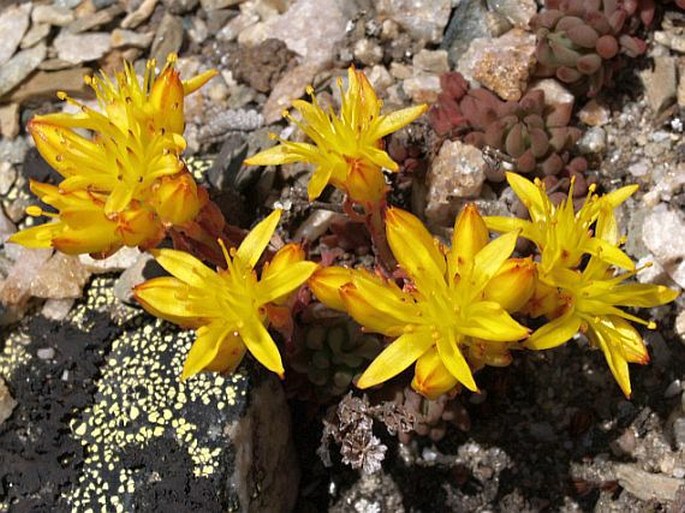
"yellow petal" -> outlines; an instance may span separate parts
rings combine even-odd
[[[206,266],[198,259],[185,252],[169,249],[161,249],[159,250],[151,251],[160,265],[171,274],[183,282],[202,290],[206,290],[208,286],[217,282],[218,278],[217,274]]]
[[[473,285],[474,292],[480,291],[499,271],[504,263],[510,256],[514,249],[518,236],[518,232],[510,232],[499,237],[489,243],[475,255],[474,259],[473,278]]]
[[[453,389],[458,385],[458,381],[449,371],[443,363],[436,349],[431,348],[418,358],[415,368],[415,375],[412,381],[412,388],[422,395],[432,400],[436,399],[441,395],[448,392]]]
[[[342,286],[352,281],[352,277],[355,272],[351,269],[334,266],[329,267],[321,267],[314,272],[307,283],[318,300],[330,308],[340,311],[346,311],[345,304],[340,295],[340,290]]]
[[[469,366],[457,345],[457,341],[449,331],[449,336],[445,336],[437,338],[437,349],[440,357],[443,363],[448,370],[456,379],[470,390],[477,393],[478,389]]]
[[[146,281],[134,287],[133,294],[137,301],[151,314],[170,321],[185,327],[197,327],[205,323],[202,317],[205,312],[202,304],[187,300],[189,285],[173,277],[158,277]]]
[[[417,310],[412,303],[409,303],[388,285],[380,285],[370,280],[354,280],[353,282],[342,286],[340,294],[348,314],[367,330],[390,336],[397,336],[404,332],[406,327],[416,322]]]
[[[601,298],[605,303],[624,306],[650,308],[668,303],[676,299],[681,294],[677,291],[661,285],[657,285],[636,283],[618,285],[610,293],[602,294]]]
[[[183,81],[183,85],[184,95],[188,95],[192,93],[201,87],[218,74],[218,70],[214,69],[211,69],[192,78],[188,80]]]
[[[524,343],[524,347],[535,350],[543,350],[556,347],[564,343],[574,336],[578,331],[582,321],[580,317],[570,312],[544,325],[533,333]]]
[[[197,339],[192,345],[184,364],[181,379],[184,380],[204,370],[211,365],[219,353],[220,345],[222,341],[230,332],[230,325],[219,322],[214,323],[200,327],[197,331]]]
[[[358,388],[363,389],[368,388],[388,380],[400,373],[408,367],[430,348],[434,344],[428,333],[422,331],[404,334],[389,344],[376,358],[364,372],[356,384]]]
[[[235,257],[240,259],[250,267],[254,267],[268,244],[273,234],[280,219],[282,210],[276,208],[272,213],[256,225],[248,234],[237,249]]]
[[[387,211],[386,218],[386,227],[388,242],[395,257],[404,271],[408,273],[417,283],[420,289],[424,287],[428,290],[437,284],[445,282],[446,261],[438,243],[418,218],[407,212],[398,208],[392,208]]]
[[[6,241],[21,245],[28,248],[48,248],[52,247],[52,242],[53,238],[60,234],[64,227],[63,223],[50,223],[29,228],[22,230],[11,235]]]
[[[251,317],[253,318],[243,319],[238,328],[241,337],[250,352],[260,363],[283,379],[284,375],[284,370],[281,358],[277,347],[271,336],[257,317]]]
[[[448,264],[450,277],[453,277],[466,262],[471,263],[478,252],[486,246],[489,240],[489,235],[487,227],[476,206],[472,204],[468,204],[463,209],[455,221],[451,248],[447,255]]]
[[[262,280],[266,279],[271,275],[286,269],[291,265],[303,261],[305,258],[305,253],[301,245],[296,243],[289,243],[280,248],[269,262],[265,264],[261,276]]]
[[[381,117],[381,119],[372,136],[375,139],[380,139],[391,133],[396,131],[412,122],[425,113],[428,108],[428,104],[421,104],[387,114]]]
[[[606,201],[611,207],[616,208],[624,202],[638,190],[639,186],[636,184],[625,186],[620,188],[603,195],[601,199],[602,201]]]
[[[328,166],[318,166],[313,172],[308,184],[307,189],[308,197],[309,201],[312,201],[319,197],[331,179],[332,172],[332,168]]]
[[[549,200],[542,189],[527,179],[516,173],[507,172],[506,177],[508,182],[519,199],[528,210],[533,221],[544,220],[547,212],[551,209],[551,204]]]
[[[503,342],[520,340],[528,335],[528,329],[517,322],[497,303],[485,301],[482,301],[468,306],[464,315],[467,320],[464,324],[459,326],[459,332],[472,337],[493,341],[499,341]]]
[[[617,247],[606,241],[595,237],[588,241],[588,246],[587,251],[598,258],[606,262],[627,270],[635,270],[635,265],[630,257]]]
[[[259,166],[279,165],[298,161],[302,160],[301,156],[292,152],[288,145],[278,144],[262,151],[243,161],[244,165]]]
[[[299,262],[292,264],[288,267],[277,272],[270,273],[267,277],[261,279],[256,286],[255,296],[262,305],[278,299],[292,292],[308,280],[317,267],[316,262],[306,262]]]
[[[588,332],[588,336],[592,343],[601,349],[604,355],[611,372],[626,397],[631,398],[632,390],[629,373],[628,363],[619,344],[611,340],[613,328],[597,323],[591,322]]]

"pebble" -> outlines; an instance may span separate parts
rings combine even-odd
[[[655,474],[642,470],[635,464],[616,464],[615,467],[616,476],[620,485],[633,495],[645,501],[651,501],[655,500],[664,501],[674,501],[677,491],[682,483],[680,479],[673,478],[660,474]]]
[[[685,53],[685,34],[679,34],[674,31],[656,31],[653,33],[654,41],[671,49],[681,53]]]
[[[71,23],[67,27],[70,32],[75,34],[87,31],[92,29],[97,28],[109,23],[124,12],[123,8],[117,4],[104,9],[99,10],[91,14],[77,18]]]
[[[676,57],[668,56],[655,56],[653,59],[653,66],[638,72],[643,85],[645,97],[650,108],[656,115],[668,107],[675,101],[677,92],[676,65]]]
[[[153,256],[148,253],[144,253],[139,255],[135,263],[126,269],[120,276],[114,284],[113,293],[118,299],[124,303],[130,304],[136,302],[133,298],[133,287],[153,277],[144,272],[149,262],[154,261]]]
[[[78,298],[82,296],[83,287],[91,275],[80,262],[78,256],[71,255],[55,252],[53,256],[45,263],[35,270],[29,289],[31,295],[36,297],[61,299],[68,298]]]
[[[673,424],[673,432],[674,440],[676,444],[681,451],[685,449],[685,417],[679,417]]]
[[[36,45],[39,42],[47,37],[51,29],[51,25],[47,24],[33,24],[29,30],[25,33],[19,47],[23,48],[21,49],[29,48]]]
[[[605,130],[600,127],[592,127],[587,130],[584,133],[577,143],[577,146],[581,154],[590,154],[601,155],[605,152],[607,143],[607,136]]]
[[[679,107],[685,107],[685,60],[679,59],[677,63],[677,74],[679,78],[676,95],[677,101]]]
[[[394,80],[385,66],[379,64],[372,67],[367,73],[367,78],[380,97],[383,97],[385,92],[394,82]]]
[[[41,314],[48,319],[59,322],[65,319],[69,313],[75,302],[75,298],[66,298],[62,299],[47,299],[41,309]]]
[[[120,25],[121,29],[128,29],[135,28],[141,24],[151,16],[159,0],[143,0],[136,10],[127,15],[122,21]]]
[[[383,50],[379,44],[372,40],[367,38],[362,38],[355,43],[353,52],[354,54],[354,58],[366,66],[371,66],[380,63],[383,57]]]
[[[262,112],[265,124],[271,124],[281,119],[283,110],[289,108],[294,100],[300,98],[303,94],[307,86],[312,83],[313,79],[320,69],[318,64],[312,63],[299,65],[287,71],[274,86],[269,97],[265,103]]]
[[[36,354],[39,359],[46,360],[50,360],[55,357],[55,352],[54,348],[49,347],[47,348],[41,348],[37,350]]]
[[[200,0],[200,3],[203,9],[208,12],[226,8],[239,4],[244,0]]]
[[[465,54],[459,59],[458,70],[469,80],[475,80],[484,86],[490,89],[503,99],[516,101],[520,99],[527,86],[528,81],[536,66],[535,51],[535,35],[531,34],[520,29],[514,29],[497,38],[480,38],[474,39]]]
[[[403,88],[406,94],[411,97],[413,103],[433,103],[437,101],[438,96],[442,90],[440,83],[439,76],[432,74],[421,74],[409,78],[403,81]]]
[[[685,344],[685,309],[678,314],[675,320],[674,327],[675,325],[675,330],[676,334],[680,337],[681,341]]]
[[[20,104],[32,100],[53,100],[57,97],[55,92],[57,86],[71,96],[77,98],[83,98],[90,89],[84,82],[83,77],[93,73],[89,68],[79,67],[56,71],[38,71],[32,75],[29,79],[22,83],[22,87],[15,90],[7,96],[7,99]]]
[[[13,398],[5,381],[1,376],[0,379],[0,425],[11,416],[12,412],[17,404],[16,400]]]
[[[10,309],[20,307],[25,305],[30,295],[30,287],[38,269],[40,269],[49,258],[52,253],[52,249],[30,249],[21,247],[18,251],[18,256],[9,271],[8,276],[4,281],[0,283],[0,302]],[[1,315],[0,324],[14,321]],[[21,316],[21,312],[16,312],[16,314]]]
[[[0,140],[0,162],[4,161],[13,164],[22,164],[29,148],[27,140],[23,137],[19,137],[12,140],[4,138]]]
[[[326,232],[333,222],[341,218],[341,214],[327,210],[317,209],[302,222],[295,233],[294,240],[306,240],[310,242],[316,241],[320,237]]]
[[[55,39],[53,43],[59,59],[74,64],[79,64],[85,62],[98,60],[108,52],[111,47],[109,32],[102,32],[78,34],[72,34],[66,30],[62,30]]]
[[[440,225],[452,225],[455,216],[459,208],[454,199],[461,198],[476,198],[480,194],[485,178],[485,169],[486,165],[480,150],[474,147],[458,141],[445,141],[431,165],[426,177],[426,181],[428,189],[425,213],[427,219],[430,223]]]
[[[412,61],[413,66],[415,69],[430,73],[439,74],[445,73],[449,71],[448,54],[446,50],[430,50],[422,49],[413,56]]]
[[[142,253],[137,248],[123,247],[114,254],[107,258],[103,259],[95,259],[85,254],[79,255],[79,259],[84,268],[90,273],[99,274],[116,272],[120,272],[134,265]]]
[[[189,12],[195,9],[200,2],[197,0],[163,0],[164,5],[170,13],[175,14],[184,14]]]
[[[430,43],[440,43],[444,30],[448,23],[452,7],[452,0],[433,0],[429,2],[422,0],[378,0],[375,5],[378,15],[382,18],[388,18],[394,21],[414,38]]]
[[[262,114],[255,110],[246,110],[220,109],[205,117],[206,121],[200,128],[199,137],[201,141],[213,140],[226,134],[232,131],[254,131],[263,126],[264,120]]]
[[[171,53],[178,53],[183,43],[184,31],[182,18],[169,13],[165,13],[158,27],[154,37],[150,51],[151,57],[160,63],[165,62],[167,57]]]
[[[607,124],[610,120],[610,112],[607,106],[600,103],[595,99],[592,99],[583,106],[578,113],[580,121],[589,126],[598,127]]]
[[[33,23],[43,23],[62,27],[68,25],[75,19],[75,15],[73,11],[66,7],[61,7],[56,5],[44,4],[34,6],[31,17]]]
[[[0,135],[9,139],[14,139],[18,134],[20,129],[19,118],[20,107],[18,103],[10,103],[6,104],[0,104]]]
[[[152,42],[155,35],[153,32],[140,32],[123,29],[114,29],[111,33],[111,44],[113,48],[127,47],[148,48]]]
[[[0,67],[0,98],[21,83],[44,59],[47,52],[46,44],[42,43],[34,47],[21,51],[16,54],[6,63]]]
[[[668,274],[680,287],[685,288],[685,220],[683,214],[669,209],[663,204],[659,204],[645,218],[642,231],[642,240],[655,259],[664,269]]]
[[[682,390],[682,384],[680,379],[674,379],[669,385],[664,392],[664,397],[668,399],[677,396],[681,394]]]
[[[346,34],[346,27],[349,18],[343,11],[344,4],[336,0],[295,0],[283,14],[272,19],[267,22],[269,36],[283,41],[289,49],[302,57],[305,63],[329,63],[335,56],[340,45]],[[314,11],[318,19],[325,20],[325,23],[311,23],[311,15]]]
[[[17,177],[17,171],[14,165],[9,162],[5,161],[0,161],[0,195],[4,196],[8,193],[10,189],[15,182]]]
[[[537,5],[535,0],[487,0],[487,4],[490,9],[504,16],[510,23],[516,27],[524,29],[528,29],[530,20],[537,12]]]
[[[445,33],[440,48],[447,49],[451,64],[455,65],[467,50],[472,41],[478,38],[487,37],[491,36],[490,28],[488,22],[488,11],[485,4],[482,0],[462,0],[456,7]]]
[[[29,17],[32,6],[31,2],[6,8],[0,14],[0,34],[3,34],[0,38],[0,65],[6,63],[13,55],[21,41],[29,25]]]

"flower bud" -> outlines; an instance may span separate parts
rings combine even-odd
[[[421,356],[417,361],[415,368],[415,375],[412,381],[412,388],[422,395],[432,400],[443,394],[448,392],[458,385],[458,381],[448,370],[443,363],[435,347],[433,347]]]
[[[535,291],[536,279],[536,268],[534,263],[531,258],[514,258],[506,261],[495,276],[491,279],[485,289],[485,299],[497,302],[506,310],[513,313],[522,309],[528,302]]]
[[[164,223],[172,225],[180,225],[194,219],[200,210],[201,206],[201,200],[198,191],[198,187],[193,178],[188,172],[183,172],[174,176],[161,178],[157,184],[153,186],[153,190],[151,202],[157,213]]]

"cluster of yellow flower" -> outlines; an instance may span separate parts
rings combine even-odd
[[[283,377],[284,368],[278,348],[266,328],[287,326],[290,316],[288,296],[306,282],[320,302],[347,313],[369,331],[384,335],[390,342],[358,380],[357,387],[367,388],[392,378],[416,362],[412,386],[429,399],[465,387],[478,390],[472,373],[486,365],[508,366],[512,349],[546,349],[560,345],[582,331],[604,354],[612,372],[627,397],[631,393],[627,362],[646,363],[649,357],[640,334],[628,321],[651,325],[617,307],[650,307],[672,301],[678,293],[663,286],[622,283],[636,272],[633,262],[622,250],[614,210],[637,189],[629,186],[601,197],[592,192],[577,213],[570,198],[556,208],[549,200],[542,185],[510,173],[507,180],[530,213],[530,220],[498,217],[482,218],[474,206],[467,206],[456,219],[450,248],[431,235],[417,217],[398,208],[387,208],[384,170],[397,171],[398,166],[383,149],[383,137],[413,121],[427,109],[422,105],[383,115],[382,105],[363,73],[350,68],[339,114],[322,108],[310,90],[311,102],[295,101],[294,106],[302,118],[295,122],[313,143],[283,141],[245,161],[253,165],[273,165],[301,161],[316,165],[308,187],[309,200],[317,198],[328,183],[345,192],[348,201],[362,209],[379,253],[384,243],[397,267],[387,272],[319,265],[308,261],[298,244],[286,244],[257,272],[256,267],[277,226],[281,213],[278,209],[258,224],[235,249],[218,240],[226,263],[214,271],[190,253],[172,249],[153,250],[169,228],[191,222],[208,200],[205,192],[195,184],[182,162],[183,98],[211,78],[211,71],[183,84],[173,68],[173,57],[157,78],[150,62],[141,87],[130,65],[117,78],[117,85],[106,79],[89,79],[104,112],[98,113],[81,105],[81,113],[38,116],[28,126],[42,155],[65,179],[59,186],[31,183],[32,190],[58,213],[32,208],[29,213],[51,215],[58,221],[19,232],[10,240],[32,247],[54,247],[63,252],[108,255],[123,245],[148,248],[171,276],[153,279],[136,287],[135,296],[150,313],[197,330],[198,337],[187,358],[182,377],[186,378],[200,371],[233,371],[248,351],[267,368]],[[511,258],[518,236],[534,241],[538,249],[538,257]],[[519,321],[543,316],[548,322],[533,332]],[[73,129],[88,129],[94,136],[87,138]],[[489,230],[504,233],[491,242]]]

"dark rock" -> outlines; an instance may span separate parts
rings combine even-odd
[[[245,82],[258,91],[268,93],[278,81],[295,55],[282,41],[275,39],[268,39],[258,45],[253,47],[240,46],[237,52],[231,54],[231,60],[229,67],[233,72],[236,79]]]

